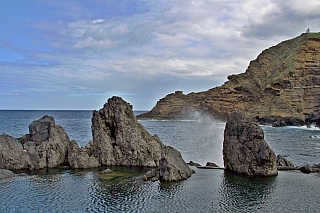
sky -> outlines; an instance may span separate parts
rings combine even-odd
[[[188,93],[204,91],[223,84],[231,74],[244,73],[249,63],[253,60],[265,49],[275,45],[282,41],[296,37],[310,28],[311,32],[320,32],[320,0],[169,0],[79,0],[75,1],[65,0],[0,0],[0,109],[29,110],[49,109],[92,110],[102,108],[107,99],[113,96],[119,96],[131,104],[134,110],[151,110],[158,100],[178,90]]]

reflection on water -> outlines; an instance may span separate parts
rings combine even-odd
[[[249,177],[237,175],[229,172],[225,172],[221,183],[219,192],[220,198],[219,200],[221,209],[231,212],[236,211],[240,209],[247,209],[247,211],[255,211],[263,204],[264,204],[274,189],[275,176],[271,177]]]
[[[29,172],[24,176],[20,176],[4,181],[0,181],[0,212],[317,212],[320,208],[320,173],[306,174],[295,171],[279,171],[279,176],[267,178],[251,178],[228,173],[222,170],[210,170],[193,168],[196,172],[187,180],[175,183],[144,182],[141,177],[146,171],[140,168],[119,168],[110,168],[116,172],[112,176],[106,177],[101,173],[105,168],[71,171],[60,168]],[[212,161],[222,166],[222,151],[223,131],[225,124],[201,118],[195,121],[140,121],[151,134],[158,134],[165,145],[170,145],[179,150],[186,161],[192,160],[199,163],[204,164],[208,161]],[[65,128],[71,139],[75,139],[81,146],[92,139],[90,129],[92,112],[70,111],[0,111],[0,126],[1,132],[5,132],[13,136],[18,137],[28,133],[28,124],[46,114],[54,116],[57,124]],[[320,135],[319,130],[280,128],[263,127],[265,132],[267,142],[276,153],[285,155],[297,165],[319,163],[319,138],[309,138],[310,135]]]
[[[136,175],[129,177],[118,177],[110,179],[99,179],[102,169],[72,171],[68,170],[43,170],[14,178],[7,182],[0,182],[0,212],[269,212],[277,212],[281,211],[288,212],[313,212],[319,210],[320,191],[319,174],[305,174],[295,171],[286,172],[280,171],[277,177],[256,178],[241,176],[226,172],[222,170],[210,170],[193,168],[197,171],[187,180],[175,183],[149,182],[143,181],[141,175],[145,172],[130,168],[119,168],[118,172],[125,171]]]

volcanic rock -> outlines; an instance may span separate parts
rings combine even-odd
[[[158,169],[147,172],[143,179],[147,180],[150,179],[154,181],[159,180],[167,182],[171,182],[184,180],[190,177],[194,172],[187,164],[183,159],[180,152],[177,150],[169,146],[165,146],[162,152],[161,158],[159,162],[159,167]]]
[[[264,140],[264,135],[263,131],[257,122],[249,117],[242,111],[236,111],[229,115],[226,126],[224,132],[223,153],[224,165],[226,169],[237,173],[246,175],[269,176],[277,175],[276,155],[275,154]]]
[[[162,151],[164,146],[157,135],[151,136],[145,128],[137,120],[133,112],[131,105],[119,97],[111,97],[101,110],[93,112],[92,125],[93,141],[88,148],[90,154],[96,158],[102,166],[118,165],[125,166],[139,166],[154,167],[158,166]]]
[[[34,170],[32,169],[51,168],[56,167],[64,163],[66,159],[67,151],[70,141],[68,136],[62,127],[55,124],[54,118],[49,116],[45,116],[40,119],[32,123],[29,127],[30,133],[18,139],[12,137],[5,134],[0,136],[0,168],[5,169],[27,169]]]
[[[302,166],[298,169],[302,172],[305,173],[311,173],[316,172],[315,168],[313,168],[313,167],[309,165],[304,165],[306,166]]]
[[[278,155],[277,158],[276,163],[278,167],[285,167],[294,168],[294,164],[290,161],[285,158],[284,156],[280,155]]]
[[[97,159],[92,156],[89,156],[89,155],[86,148],[80,148],[76,141],[72,140],[68,148],[67,163],[72,169],[80,169],[95,168],[100,166],[100,165]]]
[[[308,34],[303,34],[293,39],[284,41],[277,45],[263,51],[255,60],[251,61],[245,73],[228,76],[228,81],[221,86],[203,92],[184,94],[180,91],[170,94],[159,100],[154,108],[149,112],[138,116],[139,119],[180,119],[185,117],[189,113],[193,111],[200,111],[225,120],[229,114],[235,110],[244,110],[249,116],[259,118],[259,120],[265,117],[274,118],[279,118],[289,125],[293,122],[293,125],[304,125],[304,120],[308,118],[311,113],[319,112],[320,104],[320,33],[310,33]],[[320,123],[318,119],[313,119],[313,122]],[[292,118],[290,122],[284,118]]]

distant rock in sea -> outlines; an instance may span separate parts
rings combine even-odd
[[[229,115],[224,132],[223,151],[223,157],[225,169],[240,174],[254,176],[273,176],[278,174],[276,162],[276,156],[264,139],[264,135],[263,131],[257,122],[248,116],[242,111],[235,111]]]

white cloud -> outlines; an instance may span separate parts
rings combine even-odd
[[[110,3],[107,8],[96,8],[98,15],[94,15],[93,11],[77,2],[65,5],[66,9],[74,6],[75,10],[70,10],[72,19],[51,21],[42,20],[32,26],[42,32],[35,40],[40,42],[31,44],[42,46],[44,50],[34,50],[26,52],[23,48],[16,51],[26,58],[14,66],[14,72],[2,68],[3,76],[23,76],[28,89],[35,87],[33,91],[54,91],[60,94],[79,94],[85,96],[111,93],[115,91],[119,94],[142,94],[173,89],[197,91],[214,87],[223,83],[228,75],[244,72],[250,61],[256,58],[261,51],[282,41],[299,35],[309,27],[314,31],[320,31],[319,1],[306,1],[302,4],[297,0],[287,0],[283,1],[269,0],[162,0],[138,1],[131,1],[137,5],[136,10],[123,9],[127,1],[121,1],[121,6],[116,7],[120,12],[113,16],[113,6],[118,4],[116,0]],[[0,46],[13,50],[19,48],[0,38]],[[106,5],[99,1],[92,1],[92,4]],[[21,66],[30,60],[36,63]],[[21,93],[13,90],[5,93]],[[80,9],[85,9],[86,13],[82,14]]]

